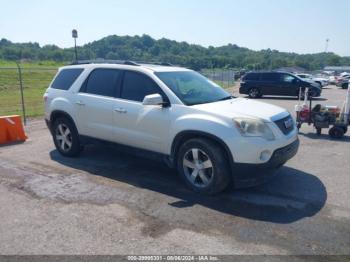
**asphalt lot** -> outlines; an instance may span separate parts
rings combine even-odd
[[[234,191],[230,190],[216,197],[206,197],[195,194],[186,189],[174,171],[169,169],[163,164],[123,153],[112,147],[89,146],[79,158],[70,159],[60,156],[54,147],[49,132],[41,119],[30,121],[27,130],[29,140],[22,144],[0,147],[0,254],[214,254],[350,254],[350,203],[349,199],[350,177],[350,138],[349,133],[341,140],[330,140],[327,134],[317,137],[312,127],[302,126],[300,137],[301,144],[299,153],[280,170],[275,178],[267,184],[254,188]],[[333,87],[325,89],[318,102],[342,106],[347,91]],[[292,113],[297,100],[289,98],[263,98],[259,100],[288,108]]]

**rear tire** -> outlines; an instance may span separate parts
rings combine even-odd
[[[228,160],[224,151],[218,144],[207,139],[199,138],[191,139],[185,142],[180,148],[177,155],[177,170],[188,187],[195,192],[208,195],[213,195],[222,192],[229,185],[231,177],[230,173],[230,169],[228,164]]]
[[[63,156],[72,157],[78,156],[82,149],[79,139],[79,136],[76,127],[72,121],[64,117],[55,120],[53,126],[53,138],[56,148]]]
[[[344,129],[340,127],[335,126],[333,127],[329,130],[329,134],[332,138],[337,139],[339,139],[343,137],[344,135]]]
[[[250,89],[248,93],[249,97],[255,99],[255,98],[259,98],[263,96],[262,95],[259,89],[254,87]]]

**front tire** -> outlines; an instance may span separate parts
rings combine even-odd
[[[213,195],[221,192],[226,189],[230,182],[230,171],[227,158],[222,148],[215,143],[207,139],[200,139],[191,139],[185,142],[179,149],[177,160],[177,168],[179,173],[189,188],[198,193]]]
[[[54,121],[53,130],[53,138],[56,148],[63,156],[72,157],[78,156],[81,150],[81,147],[79,139],[79,136],[75,126],[71,121],[66,118],[62,117],[64,118],[59,118]]]

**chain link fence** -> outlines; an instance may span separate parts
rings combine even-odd
[[[199,72],[222,87],[226,89],[229,89],[235,86],[236,83],[235,78],[235,71],[231,70],[219,69],[204,69]]]
[[[11,115],[22,115],[25,122],[26,117],[33,117],[43,115],[44,108],[43,107],[43,94],[57,71],[57,68],[49,67],[23,67],[19,64],[18,67],[0,67],[0,116]]]

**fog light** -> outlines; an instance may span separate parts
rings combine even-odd
[[[260,155],[260,160],[264,162],[265,162],[269,160],[271,156],[271,152],[272,151],[267,150],[263,151]]]

